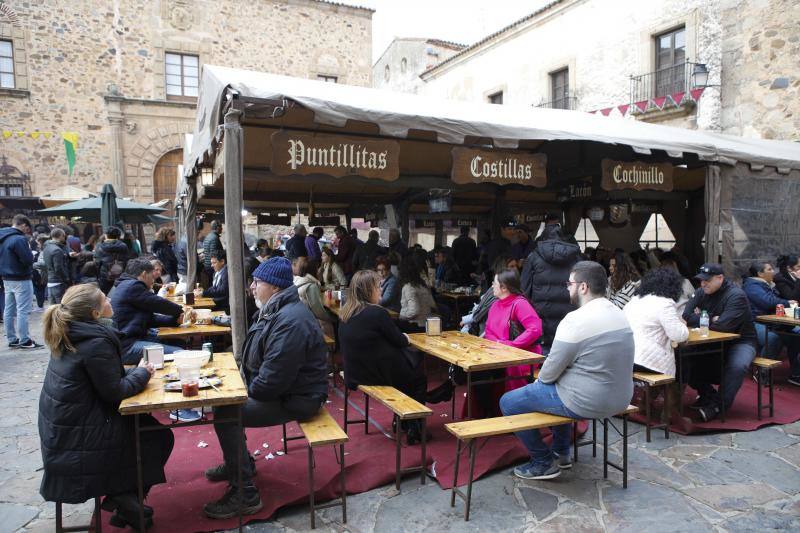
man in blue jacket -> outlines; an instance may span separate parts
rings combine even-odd
[[[309,308],[300,300],[297,287],[293,283],[291,263],[285,257],[273,257],[259,265],[253,274],[252,290],[259,310],[248,332],[242,351],[241,373],[248,390],[248,401],[240,408],[244,427],[265,427],[297,420],[306,420],[314,416],[327,399],[327,351],[320,326]],[[248,453],[244,434],[232,421],[214,425],[225,462],[204,472],[210,481],[229,481],[228,490],[220,500],[206,504],[203,510],[208,517],[222,519],[236,516],[241,508],[242,514],[254,514],[263,507],[258,490],[252,481],[256,469]],[[238,406],[214,407],[214,419],[236,419]],[[238,494],[237,447],[241,445],[241,473],[243,485],[243,501]]]
[[[229,296],[228,273],[226,262],[226,252],[223,250],[218,250],[212,256],[211,263],[214,274],[212,278],[211,286],[203,291],[203,296],[213,298],[215,305],[215,309],[221,310],[228,313],[230,308],[229,301]]]
[[[4,315],[5,329],[9,348],[35,349],[43,346],[30,339],[29,328],[28,322],[33,300],[33,288],[32,279],[34,258],[28,240],[27,235],[31,233],[31,221],[23,215],[19,214],[14,216],[11,227],[0,229],[0,276],[4,281],[5,299]]]

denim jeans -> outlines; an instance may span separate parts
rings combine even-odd
[[[704,398],[710,399],[716,408],[721,408],[723,400],[726,409],[730,408],[741,386],[744,377],[749,371],[752,362],[756,354],[756,349],[752,344],[745,342],[738,342],[730,345],[726,351],[726,358],[723,375],[725,394],[724,398],[720,398],[719,394],[710,383],[715,382],[719,379],[708,379],[708,375],[718,376],[718,361],[715,356],[713,361],[709,361],[703,365],[704,377],[699,377],[702,373],[692,370],[693,377],[690,381],[690,385]]]
[[[581,418],[566,407],[561,400],[554,384],[545,384],[538,380],[533,383],[506,393],[500,398],[500,408],[504,416],[535,412],[539,412],[574,418]],[[552,461],[552,452],[544,443],[539,429],[517,432],[516,434],[528,451],[535,466],[548,466]],[[557,425],[550,428],[553,438],[553,451],[560,456],[568,456],[571,448],[571,424]]]
[[[763,357],[776,360],[780,360],[781,350],[786,347],[791,370],[791,374],[794,378],[800,376],[800,336],[789,335],[770,330],[767,337],[767,329],[766,325],[759,323],[754,323],[755,327],[760,349]],[[800,334],[800,328],[794,328],[791,333]],[[764,352],[765,341],[768,340],[768,350]]]
[[[33,295],[33,285],[31,280],[4,280],[5,299],[4,318],[6,335],[9,342],[13,342],[18,340],[23,343],[29,340],[29,315],[32,309]]]
[[[184,348],[171,345],[168,345],[158,341],[156,337],[148,337],[144,339],[136,341],[123,356],[122,360],[123,364],[130,365],[138,364],[143,355],[143,349],[148,346],[159,345],[164,348],[164,354],[171,354],[184,349]]]
[[[59,304],[61,301],[67,288],[67,285],[62,283],[62,284],[51,286],[48,287],[48,295],[50,304]]]

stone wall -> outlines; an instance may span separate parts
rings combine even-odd
[[[396,38],[387,48],[373,66],[372,71],[373,87],[393,91],[412,93],[417,93],[423,84],[420,74],[438,63],[447,59],[465,47],[453,43],[449,43],[432,39],[416,38]]]
[[[366,86],[371,85],[371,11],[313,0],[260,0],[254,3],[237,0],[163,0],[142,2],[133,0],[102,0],[71,2],[63,0],[0,0],[0,39],[13,40],[18,84],[15,90],[0,90],[0,131],[55,132],[51,137],[0,136],[0,154],[5,154],[14,165],[31,174],[33,192],[36,196],[68,183],[94,192],[107,182],[115,183],[119,193],[144,201],[153,200],[152,172],[160,156],[183,145],[183,134],[193,129],[195,105],[166,101],[164,55],[166,51],[199,55],[200,64],[214,64],[316,79],[319,75],[336,76],[339,83]],[[60,132],[73,131],[78,133],[77,162],[73,176],[68,176],[64,147]]]

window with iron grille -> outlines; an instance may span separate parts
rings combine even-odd
[[[14,70],[13,51],[13,46],[11,41],[7,40],[0,40],[0,88],[15,88]]]
[[[503,104],[503,91],[499,91],[488,96],[488,102],[492,104]]]
[[[336,76],[324,75],[318,75],[317,78],[320,81],[331,83],[338,83],[338,77]]]
[[[686,90],[686,70],[685,66],[686,58],[685,26],[655,36],[655,96],[663,96]]]
[[[552,102],[551,108],[555,109],[570,109],[569,88],[569,70],[567,68],[566,68],[550,73],[551,82]]]
[[[166,80],[166,89],[167,99],[176,100],[183,100],[194,101],[198,97],[199,77],[199,56],[173,53],[165,53]]]

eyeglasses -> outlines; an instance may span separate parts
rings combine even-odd
[[[571,285],[575,284],[584,283],[586,282],[580,281],[567,281],[566,280],[565,285],[568,289]]]

